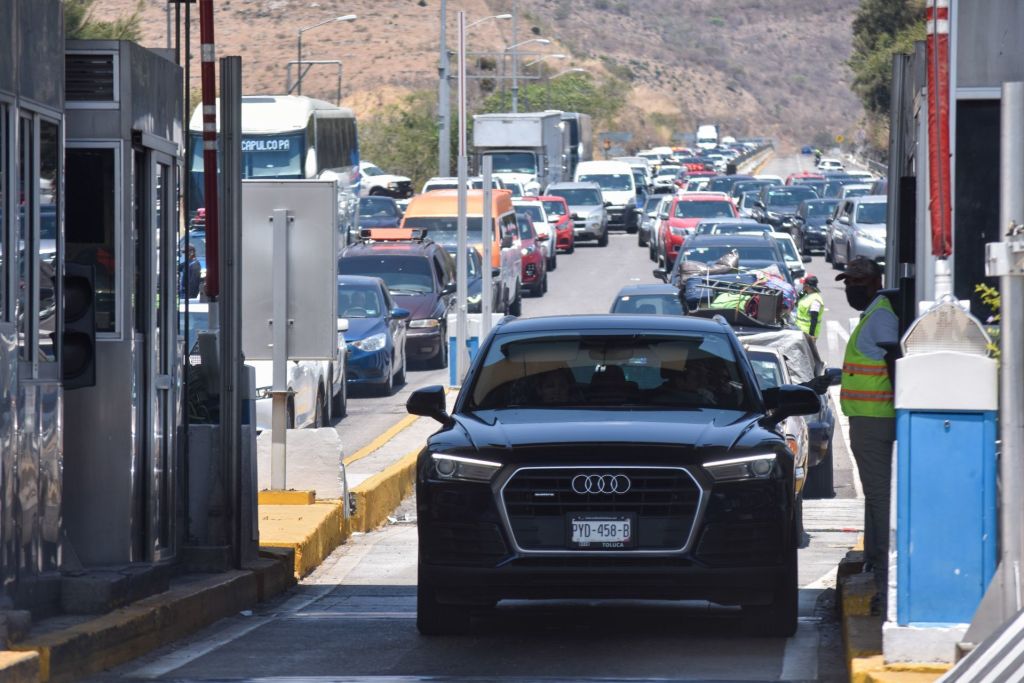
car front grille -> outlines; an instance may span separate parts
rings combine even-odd
[[[635,550],[658,551],[679,551],[685,547],[700,507],[702,491],[690,474],[682,468],[607,468],[573,468],[524,468],[514,473],[502,489],[502,497],[511,530],[518,546],[526,551],[566,551],[569,519],[575,513],[608,514],[635,514],[637,522]],[[623,474],[630,478],[630,488],[625,494],[578,494],[572,488],[573,478],[581,474]]]
[[[411,181],[400,181],[395,183],[396,187],[394,191],[402,198],[408,197],[412,195],[413,193]]]

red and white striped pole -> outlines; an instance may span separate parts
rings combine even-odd
[[[926,11],[927,38],[926,43],[927,85],[929,97],[928,116],[929,156],[929,211],[931,220],[932,254],[939,259],[947,259],[952,252],[951,215],[950,139],[949,14],[949,0],[928,0]]]
[[[204,189],[206,216],[205,222],[207,261],[206,291],[210,300],[216,300],[219,294],[219,238],[217,136],[216,119],[216,75],[215,66],[216,54],[214,40],[214,13],[212,0],[200,0],[201,76],[203,133]]]

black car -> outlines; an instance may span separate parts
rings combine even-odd
[[[711,192],[721,192],[730,193],[735,184],[739,182],[752,181],[758,180],[754,176],[746,175],[730,174],[732,175],[720,175],[712,177],[704,191]]]
[[[344,249],[338,259],[338,275],[364,275],[378,277],[384,280],[395,303],[411,313],[405,342],[407,359],[425,361],[437,368],[446,368],[448,363],[448,345],[447,316],[455,308],[456,274],[454,262],[444,248],[426,237],[421,230],[387,229],[361,230],[361,241]]]
[[[360,198],[358,210],[358,224],[360,228],[375,228],[398,227],[401,221],[403,213],[393,198],[375,195]]]
[[[794,214],[802,201],[818,198],[818,194],[811,188],[803,185],[790,185],[769,187],[763,188],[759,201],[755,206],[753,217],[760,222],[772,225],[776,230],[783,231],[783,224],[786,218]]]
[[[839,201],[838,199],[814,199],[801,202],[796,213],[791,219],[792,227],[790,231],[794,238],[801,253],[807,254],[814,250],[825,250],[827,227],[827,219],[831,217]]]
[[[805,387],[783,386],[761,392],[738,339],[725,322],[678,316],[596,315],[509,320],[495,327],[476,358],[450,415],[446,411],[445,390],[438,385],[414,392],[407,403],[409,413],[435,417],[444,427],[430,438],[417,460],[418,560],[417,626],[424,635],[466,632],[474,610],[491,608],[501,599],[701,599],[741,607],[746,627],[758,635],[792,636],[797,624],[797,528],[793,458],[774,426],[787,416],[818,412],[818,395]]]

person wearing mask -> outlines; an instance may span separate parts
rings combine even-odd
[[[801,296],[797,303],[796,318],[796,324],[804,333],[810,335],[816,342],[824,325],[824,302],[820,292],[818,278],[812,274],[804,277]]]
[[[836,280],[844,282],[847,301],[852,308],[863,312],[847,343],[842,372],[840,403],[844,413],[849,419],[849,435],[851,448],[858,467],[865,498],[864,545],[866,568],[873,572],[878,593],[872,601],[872,612],[882,613],[884,606],[889,533],[892,446],[895,440],[894,377],[895,358],[890,355],[898,342],[899,330],[898,319],[888,298],[882,293],[882,271],[878,264],[864,257],[853,258]]]
[[[201,265],[197,257],[194,245],[189,245],[186,251],[186,257],[185,266],[182,272],[180,291],[181,295],[188,299],[192,299],[198,297],[200,293],[201,281]]]

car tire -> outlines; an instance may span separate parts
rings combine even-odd
[[[570,246],[566,249],[565,253],[568,254],[573,254],[575,250],[575,244],[574,237],[570,242]]]
[[[834,497],[834,465],[833,448],[830,440],[827,448],[825,457],[816,465],[809,469],[802,496],[809,499],[825,499]]]
[[[385,190],[379,187],[375,187],[370,190],[369,195],[372,196],[385,196],[386,194]]]
[[[399,386],[404,386],[407,381],[407,364],[405,355],[403,354],[402,358],[402,362],[398,372],[396,373],[394,383]]]
[[[742,609],[744,631],[750,635],[763,637],[786,638],[793,636],[797,630],[798,610],[797,539],[790,539],[791,548],[787,552],[786,566],[776,581],[775,593],[771,602],[765,605],[744,605]]]
[[[643,231],[637,231],[638,239],[638,246],[641,247],[647,246],[649,239],[644,239],[644,235]]]
[[[638,232],[638,228],[635,224],[631,226],[627,226],[625,230],[627,234],[637,234]]]
[[[548,275],[546,271],[541,283],[539,295],[542,296],[547,293],[548,289]]]
[[[655,248],[654,240],[648,240],[648,250],[649,260],[656,263],[658,259],[657,258],[657,252]]]
[[[509,306],[508,310],[508,314],[519,318],[522,314],[522,291],[517,291],[516,297]]]
[[[332,397],[332,419],[345,417],[347,413],[347,378],[343,372],[340,389],[337,395]]]
[[[441,330],[441,341],[439,351],[432,360],[431,365],[434,369],[444,369],[448,367],[449,360],[448,357],[448,340],[446,328],[442,327]]]
[[[833,262],[833,258],[831,252],[829,248],[829,244],[826,240],[824,248],[823,249],[824,259],[826,262],[831,264]]]
[[[392,371],[388,371],[385,381],[378,387],[379,395],[385,397],[391,396],[394,392],[395,384],[395,375]]]
[[[468,606],[443,604],[437,601],[436,589],[419,581],[417,588],[417,604],[416,623],[417,629],[421,635],[430,636],[455,635],[468,633],[471,623],[471,614]]]
[[[547,267],[547,271],[553,271],[557,269],[557,250],[553,252],[548,260]]]
[[[317,393],[314,415],[313,428],[317,429],[325,426],[325,421],[327,418],[327,403],[324,388],[320,386]]]
[[[606,228],[597,241],[597,245],[600,247],[607,247],[609,240],[608,230]]]

